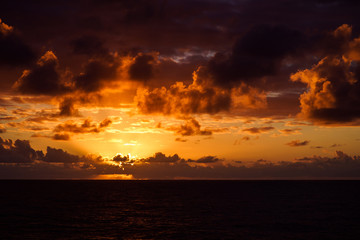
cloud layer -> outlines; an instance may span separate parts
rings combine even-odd
[[[157,153],[150,157],[141,159],[131,159],[127,156],[118,155],[109,160],[94,156],[78,156],[70,154],[64,150],[47,147],[46,154],[41,151],[34,150],[30,145],[29,141],[21,140],[12,141],[0,138],[0,170],[2,178],[60,178],[95,178],[99,175],[107,175],[122,174],[129,175],[139,179],[179,179],[183,178],[206,179],[312,179],[335,178],[360,178],[360,156],[356,156],[352,157],[338,150],[334,157],[324,157],[318,156],[306,157],[292,161],[283,161],[275,163],[264,160],[260,160],[248,165],[243,165],[242,161],[236,161],[231,163],[213,156],[205,156],[198,159],[184,159],[177,155],[167,156],[161,152]]]

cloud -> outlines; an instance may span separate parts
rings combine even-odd
[[[49,147],[47,147],[46,154],[44,158],[43,157],[43,161],[47,162],[66,163],[80,162],[80,157],[75,155],[70,154],[65,151],[61,149],[57,149]]]
[[[0,121],[8,121],[15,120],[18,118],[11,116],[7,116],[5,117],[0,117]]]
[[[203,163],[215,163],[220,161],[222,161],[214,156],[204,156],[206,157],[202,157],[196,160],[188,160],[188,162]]]
[[[20,37],[14,30],[14,28],[6,24],[0,19],[0,66],[4,65],[7,66],[19,66],[28,64],[32,62],[35,58],[35,54],[31,48],[26,44],[23,41]]]
[[[256,127],[248,128],[241,130],[244,132],[248,132],[252,134],[259,134],[268,132],[276,128],[269,126],[267,127]]]
[[[204,135],[212,135],[212,131],[208,130],[201,130],[201,127],[198,121],[193,118],[186,120],[185,124],[175,127],[170,127],[166,129],[172,131],[173,131],[178,135],[185,136]]]
[[[0,136],[0,162],[3,163],[30,163],[34,161],[35,160],[40,159],[43,157],[43,153],[40,151],[35,151],[35,150],[31,148],[29,141],[25,140],[19,140],[19,139],[14,142],[11,140],[3,140]]]
[[[279,129],[278,131],[285,135],[297,134],[301,133],[299,131],[303,129],[299,128],[289,128],[287,129]]]
[[[93,124],[90,119],[85,119],[82,124],[78,124],[71,120],[65,122],[65,123],[57,125],[53,130],[53,132],[58,133],[63,133],[61,134],[68,133],[80,134],[87,133],[98,133],[105,130],[103,129],[107,127],[113,122],[109,119],[107,118],[100,122],[97,126],[94,122]],[[65,135],[57,135],[61,138],[60,136],[67,136]],[[61,139],[64,140],[66,139]]]
[[[6,133],[6,129],[1,127],[0,128],[0,133]]]
[[[339,144],[333,144],[329,147],[331,148],[336,147],[341,147],[343,145]]]
[[[342,178],[360,178],[360,156],[350,156],[340,151],[336,151],[335,157],[323,157],[319,156],[305,157],[291,161],[285,161],[271,162],[262,159],[245,165],[246,162],[239,160],[234,161],[238,165],[234,166],[224,160],[221,160],[214,156],[208,156],[202,157],[196,160],[190,159],[186,160],[180,157],[176,154],[167,156],[163,153],[159,152],[150,157],[141,159],[132,159],[128,156],[118,155],[109,160],[103,158],[99,156],[79,156],[71,154],[61,149],[47,147],[45,156],[42,151],[36,151],[30,145],[29,141],[21,140],[4,140],[0,137],[0,168],[1,178],[14,178],[18,179],[31,178],[41,179],[46,178],[50,179],[55,178],[95,178],[99,175],[125,174],[134,176],[135,179],[177,179],[182,178],[205,179],[317,179],[329,178],[331,179]]]
[[[18,79],[14,85],[15,89],[24,94],[28,94],[55,95],[59,95],[64,93],[70,90],[61,80],[60,75],[58,71],[58,59],[52,51],[47,51],[38,61],[32,69],[24,70],[22,76]]]
[[[164,154],[160,152],[158,152],[154,154],[154,156],[147,158],[141,160],[141,161],[149,163],[172,163],[177,162],[181,160],[179,156],[176,154],[175,154],[172,156],[167,156]]]
[[[140,81],[144,81],[148,80],[153,77],[153,65],[155,62],[155,57],[149,54],[138,54],[140,55],[136,56],[134,61],[130,66],[128,71],[130,78],[131,79]]]
[[[66,133],[56,133],[58,134],[54,134],[52,137],[53,140],[57,140],[66,141],[70,140],[70,135]]]
[[[306,140],[305,141],[295,140],[294,140],[288,143],[285,144],[292,147],[294,147],[305,146],[309,144],[311,142]]]
[[[180,142],[186,142],[189,140],[181,138],[176,138],[175,141]]]
[[[266,97],[264,93],[254,88],[244,85],[239,86],[238,88],[230,89],[224,89],[214,86],[212,80],[204,70],[204,68],[199,68],[193,75],[193,83],[187,86],[183,82],[178,82],[174,84],[168,89],[164,87],[151,90],[147,89],[142,89],[138,90],[135,100],[138,109],[140,113],[147,114],[181,115],[200,113],[216,114],[216,113],[229,111],[233,108],[251,108],[249,109],[264,108],[266,105]]]
[[[252,83],[257,79],[266,76],[274,75],[279,71],[282,59],[287,56],[292,54],[299,50],[303,44],[305,39],[304,35],[300,32],[284,26],[259,25],[254,27],[235,43],[231,53],[217,53],[208,65],[208,70],[214,77],[216,84],[223,87],[232,87],[241,83],[241,82]]]
[[[60,113],[59,111],[59,116],[79,116],[79,113],[77,109],[75,109],[74,104],[74,103],[73,99],[69,98],[66,98],[61,101],[59,107]]]
[[[76,54],[86,55],[93,56],[102,56],[107,54],[108,50],[103,46],[103,42],[96,36],[88,35],[84,35],[75,39],[70,43],[73,48],[73,53]]]
[[[303,82],[307,85],[308,90],[300,96],[301,112],[301,116],[314,122],[320,124],[344,124],[354,122],[360,117],[360,74],[359,59],[356,54],[360,54],[360,48],[357,47],[358,38],[350,42],[345,42],[347,48],[342,47],[342,52],[338,54],[330,54],[322,59],[315,65],[308,69],[301,70],[291,76],[291,80]],[[347,25],[342,25],[333,33],[339,35],[348,35],[351,31],[351,27]]]
[[[118,73],[118,69],[122,63],[116,54],[112,54],[108,53],[108,54],[102,57],[96,58],[92,58],[86,63],[84,67],[84,71],[73,79],[74,84],[76,89],[87,93],[94,92],[101,90],[107,83],[115,81]]]

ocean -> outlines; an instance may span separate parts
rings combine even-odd
[[[360,181],[199,181],[185,180],[167,181],[85,180],[0,180],[0,239],[272,239],[276,240],[287,239],[360,239]]]

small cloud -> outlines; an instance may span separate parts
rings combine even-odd
[[[79,113],[77,109],[76,108],[75,110],[74,103],[73,99],[70,98],[66,98],[60,103],[59,108],[60,112],[59,115],[62,116],[79,116]]]
[[[249,132],[251,134],[259,134],[267,132],[272,130],[276,128],[270,126],[268,127],[256,127],[248,128],[241,130],[244,132]]]
[[[310,148],[321,149],[325,147],[322,146],[313,146]]]
[[[305,146],[309,144],[311,142],[306,140],[305,141],[295,140],[294,140],[288,143],[285,144],[292,147],[294,147]]]
[[[329,147],[331,148],[343,146],[340,144],[333,144]]]
[[[176,135],[187,136],[201,135],[205,135],[207,136],[212,135],[212,131],[208,130],[201,130],[201,127],[198,121],[193,118],[186,120],[185,124],[175,127],[171,127],[167,128],[167,130],[174,131]]]
[[[63,133],[65,132],[78,134],[87,133],[98,133],[105,130],[103,129],[107,127],[113,122],[109,119],[107,118],[100,122],[97,126],[94,122],[93,124],[90,119],[85,119],[83,123],[81,124],[74,123],[73,121],[66,121],[65,123],[57,125],[54,129],[53,132],[59,133]]]
[[[214,163],[220,161],[220,159],[219,159],[214,156],[207,156],[200,158],[197,160],[193,160],[189,159],[188,162],[201,163]]]
[[[285,135],[297,134],[301,134],[300,133],[299,131],[302,129],[300,128],[291,128],[287,129],[279,129],[278,131]]]
[[[242,141],[243,142],[249,141],[252,139],[248,136],[244,136],[240,139],[236,139],[233,145],[240,145]]]
[[[180,142],[186,142],[189,140],[181,138],[176,138],[175,141]]]
[[[51,138],[54,140],[61,140],[66,141],[70,140],[70,135],[65,133],[61,134],[56,134]]]

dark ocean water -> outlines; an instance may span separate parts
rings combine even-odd
[[[0,239],[278,239],[360,239],[360,181],[7,181],[0,181]]]

